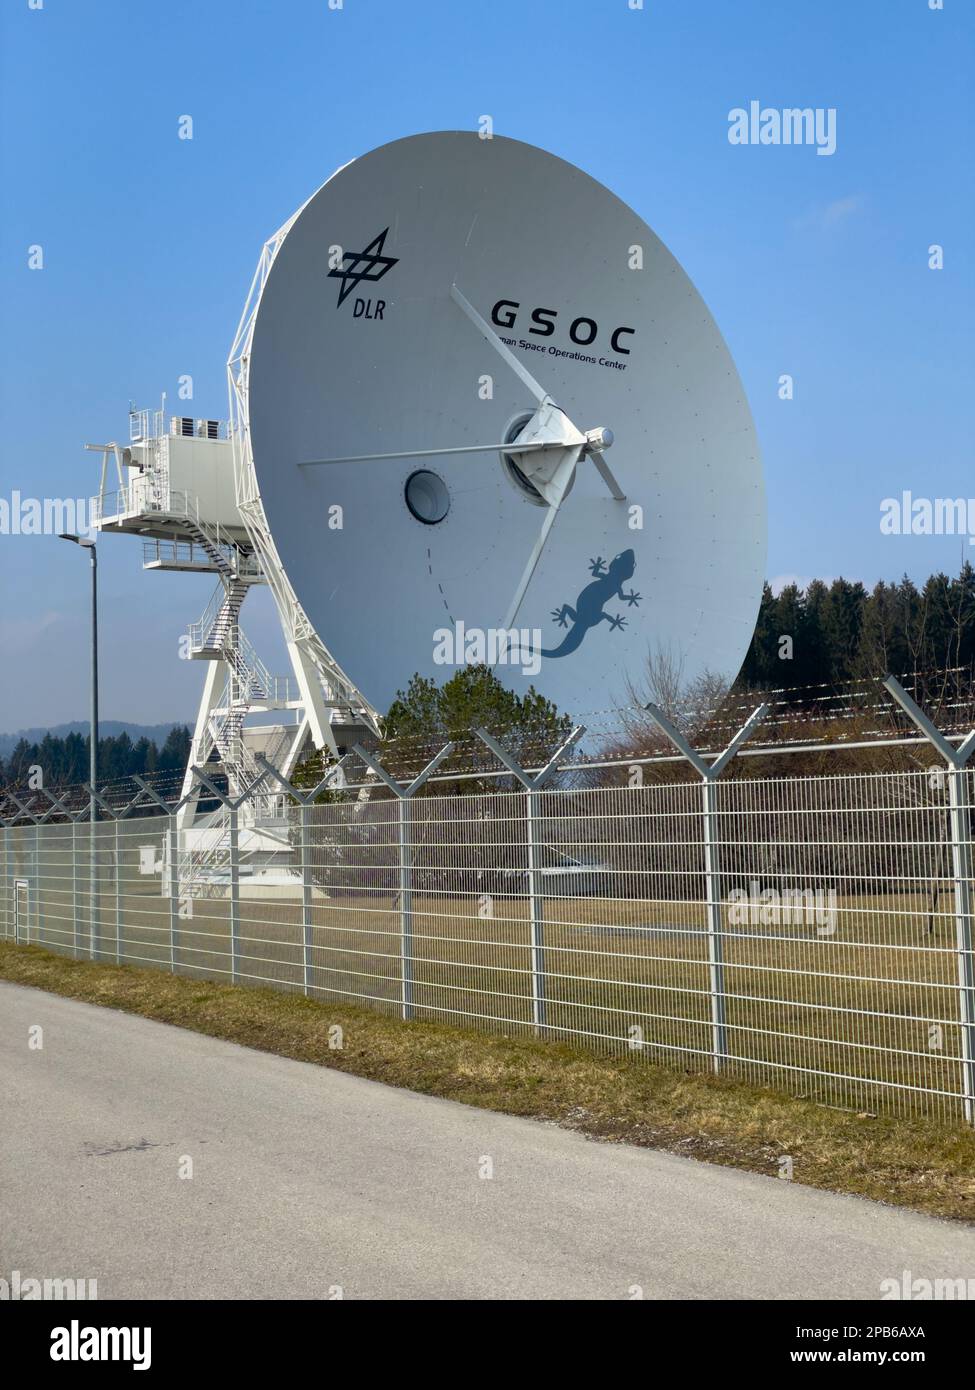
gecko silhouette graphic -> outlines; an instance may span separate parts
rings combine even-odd
[[[635,557],[633,549],[626,549],[614,557],[607,566],[600,557],[589,561],[590,572],[595,578],[579,594],[574,608],[567,603],[552,611],[552,617],[562,628],[572,624],[560,645],[553,649],[541,649],[541,656],[559,658],[570,654],[579,648],[587,632],[604,621],[609,622],[611,630],[622,629],[626,623],[625,617],[611,615],[603,611],[603,606],[615,597],[632,606],[640,604],[642,595],[633,590],[626,594],[621,585],[632,577],[635,569]]]

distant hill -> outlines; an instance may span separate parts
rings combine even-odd
[[[177,721],[149,726],[113,720],[99,720],[99,731],[100,739],[128,734],[134,744],[143,736],[161,747],[172,729],[181,727],[184,723],[189,722],[191,729],[193,721]],[[48,732],[53,738],[62,738],[72,733],[78,733],[87,738],[90,723],[86,720],[60,724],[49,728],[41,727],[23,729],[13,733],[0,733],[0,758],[9,757],[19,740],[24,739],[30,744],[39,743]]]

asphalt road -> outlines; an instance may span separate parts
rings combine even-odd
[[[344,1298],[579,1299],[691,1299],[877,1298],[887,1277],[975,1278],[975,1231],[866,1202],[637,1148],[596,1143],[557,1128],[432,1099],[22,987],[0,982],[0,1276],[98,1278],[98,1297],[233,1298]],[[43,1049],[28,1048],[28,1029],[43,1026]],[[192,1178],[178,1176],[187,1155],[192,1161]]]

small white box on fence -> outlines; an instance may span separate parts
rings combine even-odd
[[[161,865],[157,855],[157,847],[152,844],[139,846],[139,869],[140,875],[152,875],[159,872]]]

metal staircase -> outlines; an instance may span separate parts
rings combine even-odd
[[[266,709],[289,707],[295,696],[290,679],[271,675],[240,626],[240,610],[252,584],[262,575],[252,552],[201,520],[197,508],[186,505],[181,519],[190,545],[202,561],[197,567],[215,572],[220,580],[201,619],[187,628],[190,658],[224,663],[228,677],[208,713],[202,738],[194,745],[193,759],[202,766],[216,753],[231,795],[237,796],[261,777],[261,771],[243,733],[246,716],[256,707]],[[196,848],[184,866],[189,877],[198,883],[203,879],[219,879],[230,852],[227,836],[211,843],[208,835],[205,844]],[[269,789],[250,796],[241,814],[246,822],[271,826],[280,818],[280,797]]]
[[[193,848],[179,848],[176,870],[180,894],[196,899],[217,898],[223,896],[226,890],[224,876],[230,874],[231,860],[229,817],[224,809],[213,821],[203,837],[197,836]]]
[[[240,609],[249,587],[248,583],[232,576],[224,576],[221,588],[216,591],[216,596],[220,601],[214,612],[209,609],[199,624],[191,625],[190,631],[192,656],[202,659],[221,659],[229,652],[236,650],[236,639]]]
[[[195,899],[217,899],[227,896],[232,870],[232,858],[229,813],[225,807],[210,817],[207,825],[178,835],[176,860],[176,881],[180,896]],[[285,813],[270,826],[264,826],[258,816],[259,838],[256,842],[253,832],[242,835],[244,842],[238,852],[237,871],[239,880],[248,882],[266,866],[272,846],[276,862],[282,860],[292,869],[295,861],[295,851],[289,839],[289,825]],[[167,835],[164,847],[164,858],[169,855],[170,843]],[[164,891],[167,880],[164,873]]]
[[[209,569],[218,573],[220,583],[200,621],[189,626],[189,655],[195,659],[225,662],[229,674],[219,701],[208,717],[205,747],[195,750],[199,760],[208,761],[215,747],[233,795],[237,795],[259,775],[259,769],[242,736],[246,715],[255,704],[286,702],[291,694],[287,679],[272,677],[241,629],[238,615],[253,580],[253,552],[223,537],[218,529],[201,520],[197,506],[187,504],[180,519],[193,547],[207,557]]]
[[[259,769],[242,736],[245,717],[255,705],[275,705],[287,702],[291,683],[284,677],[272,677],[239,626],[239,610],[248,586],[230,581],[218,589],[201,621],[189,628],[190,654],[192,658],[225,662],[228,676],[218,701],[208,716],[206,745],[195,752],[198,760],[206,761],[216,748],[234,795],[259,776]]]

